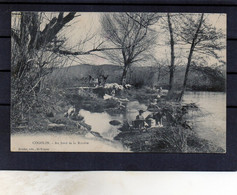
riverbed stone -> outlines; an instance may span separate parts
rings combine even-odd
[[[113,120],[108,123],[112,124],[110,125],[117,126],[121,124],[121,122],[117,120]]]
[[[48,123],[48,130],[56,131],[61,130],[65,130],[65,127],[67,127],[63,124],[50,123],[49,125]]]

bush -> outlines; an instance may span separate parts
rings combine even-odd
[[[114,108],[119,106],[120,104],[117,100],[110,98],[112,99],[107,99],[105,103],[105,107],[108,108]]]

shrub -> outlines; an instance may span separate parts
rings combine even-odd
[[[117,100],[110,98],[112,99],[107,99],[105,105],[106,108],[114,108],[120,105],[120,104]]]

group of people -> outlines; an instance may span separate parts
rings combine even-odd
[[[145,119],[143,115],[144,111],[143,110],[139,110],[139,114],[136,116],[136,120],[134,121],[133,122],[134,127],[137,128],[142,129],[148,127],[163,127],[162,121],[163,115],[163,114],[161,111],[161,110],[158,105],[158,99],[160,99],[163,94],[163,90],[161,86],[158,90],[158,92],[157,99],[153,99],[150,103],[147,109],[152,112],[152,113],[147,116]]]
[[[143,113],[146,111],[140,110],[139,109],[139,113],[136,117],[136,120],[133,121],[133,124],[135,128],[143,129],[147,127],[149,128],[152,127],[163,127],[162,120],[163,114],[159,111],[157,110],[156,112],[152,112],[152,113],[145,117],[144,118]]]
[[[106,75],[99,75],[98,78],[93,78],[90,74],[88,77],[89,83],[89,85],[94,86],[92,87],[99,86],[104,86],[108,77],[108,75],[104,76]]]

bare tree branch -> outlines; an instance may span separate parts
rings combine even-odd
[[[87,51],[77,51],[75,52],[67,50],[55,49],[52,50],[52,52],[57,53],[64,55],[88,55],[94,52],[108,51],[111,50],[120,50],[123,48],[94,48],[96,49],[92,49]]]

